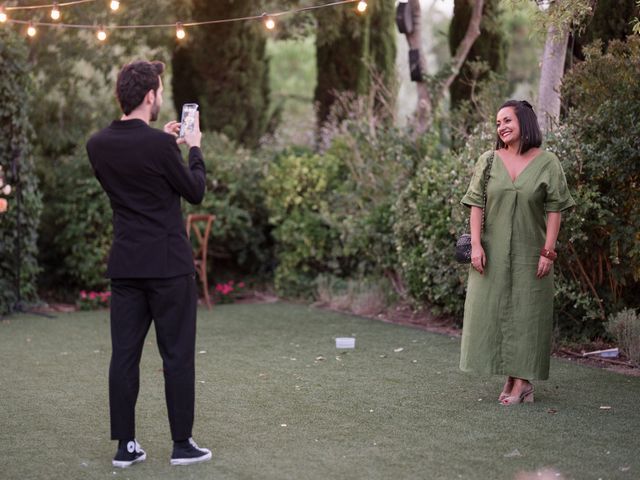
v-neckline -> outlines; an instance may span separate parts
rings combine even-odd
[[[535,155],[532,159],[528,161],[524,168],[521,170],[515,178],[512,178],[508,169],[501,156],[496,152],[495,154],[499,159],[510,181],[511,181],[514,185],[517,181],[530,166],[533,163],[544,153],[544,150],[540,150],[540,152]]]

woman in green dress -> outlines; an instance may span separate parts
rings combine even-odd
[[[508,377],[498,400],[505,405],[533,401],[533,380],[547,380],[549,371],[553,310],[553,263],[557,256],[555,247],[561,221],[561,212],[575,205],[567,187],[566,179],[558,158],[553,153],[540,150],[542,137],[534,110],[528,102],[510,100],[499,109],[496,120],[497,132],[496,150],[487,152],[479,157],[470,186],[461,203],[471,208],[470,220],[472,249],[464,316],[460,366],[463,371],[504,375]],[[485,169],[487,175],[486,198],[484,188]]]

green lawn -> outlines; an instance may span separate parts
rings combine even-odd
[[[550,381],[538,383],[534,405],[503,407],[495,401],[501,386],[499,378],[473,378],[457,370],[459,340],[415,329],[288,304],[216,306],[213,311],[200,310],[197,347],[197,407],[194,439],[214,452],[214,461],[189,467],[169,467],[171,445],[165,407],[161,366],[153,334],[149,336],[142,364],[142,381],[138,409],[138,438],[148,455],[147,462],[125,470],[114,470],[109,463],[116,450],[108,431],[107,375],[110,350],[108,312],[61,314],[54,319],[19,315],[0,322],[0,479],[247,479],[512,479],[520,472],[550,467],[573,479],[640,479],[640,379],[553,360]],[[356,336],[356,350],[345,352],[335,350],[335,336]]]

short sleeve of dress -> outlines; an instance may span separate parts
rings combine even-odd
[[[466,193],[463,197],[461,201],[462,204],[468,207],[475,206],[484,208],[483,185],[483,176],[489,159],[493,151],[488,151],[481,155],[475,165],[473,175]]]
[[[550,163],[549,170],[550,168],[546,191],[545,204],[545,211],[550,212],[561,212],[575,206],[575,202],[569,191],[565,175],[559,160],[555,156],[554,161]]]

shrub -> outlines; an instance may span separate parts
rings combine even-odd
[[[607,316],[613,312],[640,304],[640,245],[636,239],[640,228],[640,203],[636,200],[640,174],[640,84],[636,81],[640,76],[640,38],[630,37],[627,42],[611,41],[607,54],[602,54],[597,43],[587,50],[587,60],[574,68],[565,79],[563,94],[570,107],[565,125],[548,138],[547,147],[558,154],[563,163],[570,189],[577,203],[575,211],[565,217],[559,239],[563,251],[558,263],[559,283],[562,287],[557,293],[559,327],[564,334],[575,337],[592,337],[603,334]]]
[[[0,69],[3,73],[0,77],[0,165],[4,173],[4,181],[13,187],[12,192],[7,195],[7,211],[0,214],[0,314],[9,313],[18,301],[16,288],[18,265],[20,269],[20,296],[22,300],[31,301],[37,299],[36,283],[39,270],[37,259],[37,233],[42,205],[29,142],[32,132],[29,120],[29,96],[31,88],[28,63],[28,51],[23,41],[9,29],[0,29]],[[14,173],[12,165],[19,152],[17,169]],[[20,197],[20,217],[17,210],[18,193]],[[18,229],[22,234],[18,240]]]
[[[44,191],[45,207],[41,229],[40,250],[40,258],[44,268],[43,283],[46,288],[55,289],[64,284],[65,290],[80,288],[99,291],[108,285],[108,280],[104,277],[106,270],[106,263],[112,239],[112,214],[108,198],[95,177],[83,146],[79,146],[73,155],[58,160],[56,167],[45,176]]]
[[[624,309],[616,314],[609,316],[609,320],[607,324],[607,329],[611,335],[615,338],[619,346],[623,352],[635,366],[640,366],[640,317],[634,309]]]
[[[434,150],[423,159],[416,175],[398,198],[395,211],[396,223],[394,228],[400,263],[409,294],[419,304],[428,304],[435,314],[448,314],[460,318],[463,312],[468,267],[459,265],[454,258],[454,248],[457,237],[468,230],[468,224],[465,219],[469,213],[459,203],[467,189],[475,162],[481,153],[489,148],[490,140],[485,134],[470,137],[467,148],[456,158],[451,152]]]
[[[238,146],[223,135],[208,131],[203,137],[202,147],[207,171],[207,190],[202,204],[193,206],[183,201],[183,208],[185,216],[190,213],[207,213],[215,215],[210,237],[208,256],[211,265],[207,270],[215,275],[226,270],[261,274],[269,272],[272,268],[273,248],[263,187],[263,183],[267,162],[263,157],[256,153]]]
[[[342,278],[358,278],[364,276],[398,276],[398,263],[395,248],[393,226],[395,222],[394,205],[397,192],[403,189],[415,168],[420,150],[406,133],[380,122],[372,112],[371,98],[354,98],[344,95],[334,110],[342,109],[323,130],[324,152],[316,153],[288,151],[277,157],[270,167],[266,185],[271,220],[277,245],[278,266],[276,272],[276,286],[281,293],[309,296],[314,292],[314,280],[318,275],[327,274]]]
[[[264,183],[270,215],[269,220],[274,227],[273,234],[276,244],[276,254],[278,261],[275,278],[276,289],[281,293],[297,296],[307,296],[312,292],[314,278],[320,273],[328,272],[340,275],[343,254],[338,231],[333,223],[330,193],[340,188],[344,168],[335,156],[329,154],[322,156],[309,153],[296,154],[289,151],[279,155],[271,165]]]

